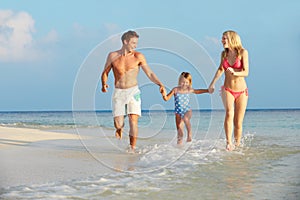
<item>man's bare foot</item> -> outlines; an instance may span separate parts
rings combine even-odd
[[[189,136],[187,139],[187,142],[191,142],[192,140],[191,136],[190,138]]]
[[[117,129],[115,133],[116,138],[118,139],[122,139],[122,129]]]
[[[135,148],[135,146],[131,146],[131,144],[127,150],[127,153],[136,153]]]
[[[183,141],[183,139],[182,138],[178,138],[177,141],[177,145],[182,145]]]

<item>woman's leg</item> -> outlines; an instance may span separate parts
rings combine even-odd
[[[233,122],[234,116],[234,101],[235,101],[234,97],[231,93],[227,91],[223,88],[222,91],[222,99],[225,110],[225,115],[224,126],[226,138],[227,144],[226,148],[227,150],[231,150],[233,149],[232,140]]]
[[[235,142],[236,146],[239,146],[241,141],[243,127],[243,121],[247,105],[248,99],[248,94],[245,92],[238,97],[235,102],[234,119],[234,134]]]

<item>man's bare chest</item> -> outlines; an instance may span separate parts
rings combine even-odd
[[[119,70],[123,71],[123,70],[127,71],[133,69],[138,69],[140,64],[139,60],[135,57],[129,57],[129,58],[122,56],[119,57],[119,58],[112,62],[113,67],[115,70]]]

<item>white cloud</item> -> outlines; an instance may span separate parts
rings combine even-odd
[[[208,36],[207,37],[206,35],[205,40],[211,43],[212,44],[217,45],[215,46],[220,46],[220,42],[219,38]]]
[[[211,36],[205,36],[203,40],[200,42],[206,50],[210,56],[214,61],[214,62],[219,63],[220,55],[221,51],[223,50],[221,42],[219,38]]]
[[[119,26],[119,25],[112,23],[105,23],[104,26],[105,29],[109,35],[119,33],[121,30]]]
[[[86,34],[86,30],[85,27],[78,23],[74,23],[73,25],[73,29],[74,33],[77,37],[82,37]]]
[[[51,30],[42,40],[43,42],[48,44],[50,43],[54,43],[58,42],[58,34],[56,30]]]
[[[0,61],[7,62],[13,62],[30,61],[39,59],[43,57],[43,53],[37,49],[37,42],[32,35],[35,33],[35,22],[31,15],[26,12],[15,12],[11,10],[0,10]],[[43,38],[43,42],[53,42],[57,40],[57,33],[54,31],[50,31],[48,35]]]

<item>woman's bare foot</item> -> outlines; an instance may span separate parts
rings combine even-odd
[[[226,146],[226,150],[229,151],[233,151],[235,149],[235,145],[231,144],[227,144]]]
[[[241,143],[240,145],[240,140],[235,139],[235,147],[240,147]]]

